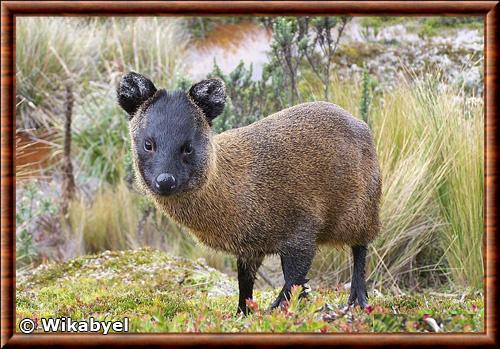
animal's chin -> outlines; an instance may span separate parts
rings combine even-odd
[[[163,192],[161,192],[155,188],[150,186],[149,187],[149,191],[155,195],[156,196],[162,198],[168,198],[176,196],[181,194],[185,191],[181,188],[178,188],[174,190],[167,193]]]
[[[156,188],[150,185],[148,185],[148,190],[155,196],[159,198],[166,199],[171,198],[178,197],[191,191],[193,190],[188,187],[189,186],[182,186],[175,189],[166,193],[160,191]]]

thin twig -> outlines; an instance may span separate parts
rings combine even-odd
[[[258,274],[262,279],[263,280],[269,285],[273,288],[275,288],[276,287],[274,283],[272,281],[262,270],[258,270]]]

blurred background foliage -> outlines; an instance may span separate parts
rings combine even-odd
[[[16,24],[16,116],[17,128],[16,237],[17,269],[29,269],[47,260],[60,261],[88,253],[151,246],[187,258],[205,258],[209,265],[230,274],[235,272],[234,258],[208,249],[200,245],[183,229],[158,212],[133,186],[126,115],[119,109],[115,99],[116,85],[122,75],[132,70],[150,77],[158,87],[188,90],[192,83],[207,77],[219,77],[226,82],[228,101],[224,113],[214,121],[215,133],[247,125],[283,108],[305,101],[326,100],[337,104],[368,123],[372,128],[383,173],[382,233],[371,246],[367,273],[370,287],[398,292],[428,288],[455,290],[467,288],[480,289],[483,284],[483,223],[484,175],[483,64],[482,19],[473,17],[438,17],[418,18],[390,17],[319,17],[79,18],[39,18],[19,17]],[[324,247],[318,253],[311,271],[312,282],[330,286],[349,282],[349,249]],[[72,110],[71,151],[77,194],[71,199],[66,214],[61,209],[65,110],[68,104],[64,87],[72,85],[74,104]],[[279,262],[270,257],[262,267],[271,284],[280,284]]]

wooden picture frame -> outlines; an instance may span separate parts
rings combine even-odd
[[[499,1],[429,1],[421,2],[399,1],[336,1],[237,1],[233,2],[219,1],[144,1],[131,3],[123,1],[6,1],[1,4],[1,330],[1,345],[8,347],[22,347],[26,346],[47,347],[59,346],[78,347],[94,345],[109,346],[184,346],[200,345],[205,346],[225,345],[238,346],[323,346],[327,345],[356,346],[480,346],[495,347],[499,345],[497,328],[498,292],[498,248],[496,199],[497,195],[498,148],[497,137],[498,103],[500,99],[498,79],[499,59]],[[483,16],[485,20],[485,193],[484,257],[485,263],[485,332],[480,334],[314,334],[303,333],[271,334],[113,334],[108,335],[88,334],[38,334],[28,335],[15,332],[15,324],[15,162],[15,17],[20,16],[84,16],[95,15],[104,16],[187,15],[245,15],[251,15],[406,15],[410,16],[421,15],[466,15]]]

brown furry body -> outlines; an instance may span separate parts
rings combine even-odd
[[[336,105],[324,102],[306,103],[283,110],[246,127],[232,130],[214,136],[210,127],[213,119],[223,112],[226,97],[224,82],[219,79],[207,79],[195,84],[187,91],[175,91],[157,90],[152,81],[133,71],[123,77],[117,89],[118,103],[128,114],[136,180],[143,193],[153,199],[158,207],[175,220],[186,226],[205,244],[215,249],[235,254],[237,259],[239,293],[238,312],[248,313],[247,300],[252,298],[256,273],[266,254],[280,254],[285,284],[271,307],[276,308],[290,297],[293,285],[302,285],[301,298],[307,294],[307,275],[318,245],[322,243],[345,244],[352,246],[353,270],[349,303],[367,307],[365,268],[368,244],[376,237],[379,230],[379,205],[381,189],[380,174],[370,130],[367,125]]]
[[[202,188],[166,197],[151,195],[157,206],[176,221],[186,226],[204,243],[212,248],[248,258],[253,255],[272,254],[285,251],[289,245],[327,243],[354,245],[366,245],[375,238],[379,230],[379,206],[381,183],[378,164],[370,130],[367,125],[336,105],[324,102],[301,104],[281,111],[248,126],[227,131],[212,138],[206,182]]]

